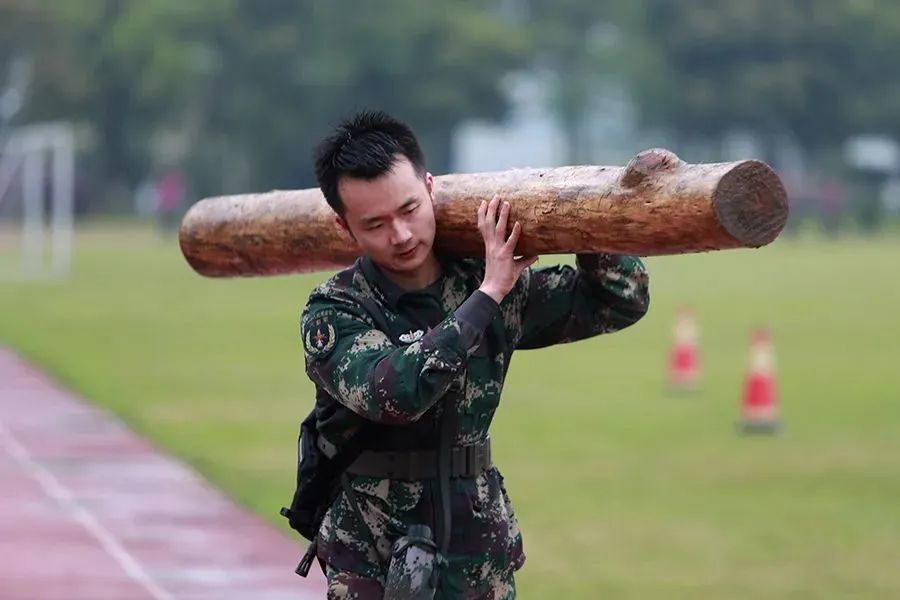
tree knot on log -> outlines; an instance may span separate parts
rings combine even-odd
[[[655,148],[641,152],[631,159],[626,166],[621,179],[621,184],[626,187],[633,188],[642,183],[649,175],[677,168],[682,162],[674,153],[665,149]]]

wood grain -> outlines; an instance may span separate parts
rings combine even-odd
[[[475,226],[478,203],[497,194],[511,203],[510,222],[520,221],[523,229],[517,251],[523,255],[603,252],[649,256],[764,246],[774,240],[783,228],[788,214],[787,194],[778,176],[767,164],[755,160],[710,164],[686,164],[668,150],[654,149],[640,153],[624,167],[578,166],[542,169],[518,169],[489,173],[443,175],[435,178],[436,249],[458,257],[483,255],[483,243]],[[358,255],[358,248],[336,228],[333,214],[318,188],[210,198],[196,203],[184,217],[179,235],[184,257],[199,274],[212,277],[259,276],[318,271],[348,266]]]

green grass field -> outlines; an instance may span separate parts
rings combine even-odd
[[[652,305],[648,317],[628,331],[567,346],[517,353],[493,431],[497,461],[504,473],[524,532],[528,561],[518,577],[521,598],[900,598],[900,266],[900,239],[824,241],[807,238],[780,240],[766,249],[650,259]],[[151,229],[94,225],[79,230],[73,278],[68,282],[0,284],[0,341],[39,364],[83,396],[112,411],[167,450],[184,459],[236,499],[282,527],[278,510],[292,492],[297,424],[312,405],[312,389],[304,374],[296,320],[311,287],[325,276],[213,281],[194,274],[182,259],[175,239],[162,239]],[[751,329],[761,325],[770,328],[775,343],[785,430],[779,438],[744,438],[734,432]],[[701,393],[670,398],[663,393],[666,358],[677,308],[691,304],[698,314],[705,374]]]

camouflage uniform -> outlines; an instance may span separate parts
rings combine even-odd
[[[380,428],[370,448],[377,450],[411,450],[437,447],[438,421],[446,394],[451,394],[458,410],[457,446],[486,440],[514,349],[537,348],[574,341],[622,329],[642,318],[648,307],[648,275],[637,257],[596,254],[577,256],[576,265],[526,269],[500,306],[477,289],[484,275],[484,259],[442,260],[443,277],[423,291],[403,292],[365,257],[313,291],[301,319],[307,374],[316,385],[319,435],[338,444],[359,430],[362,424],[376,422]],[[350,480],[369,531],[363,529],[343,492],[332,505],[319,532],[318,555],[328,566],[329,598],[379,598],[393,542],[413,523],[433,524],[438,499],[434,480],[406,481],[353,475]],[[499,470],[493,467],[478,477],[451,479],[452,526],[448,569],[444,571],[438,598],[514,598],[513,572],[523,565],[522,537]],[[365,307],[377,302],[390,331],[383,331]]]

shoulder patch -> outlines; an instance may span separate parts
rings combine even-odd
[[[304,344],[305,349],[308,355],[313,358],[324,358],[328,356],[334,348],[336,341],[336,333],[334,323],[336,315],[334,311],[329,310],[317,312],[314,316],[309,317],[303,328]]]

